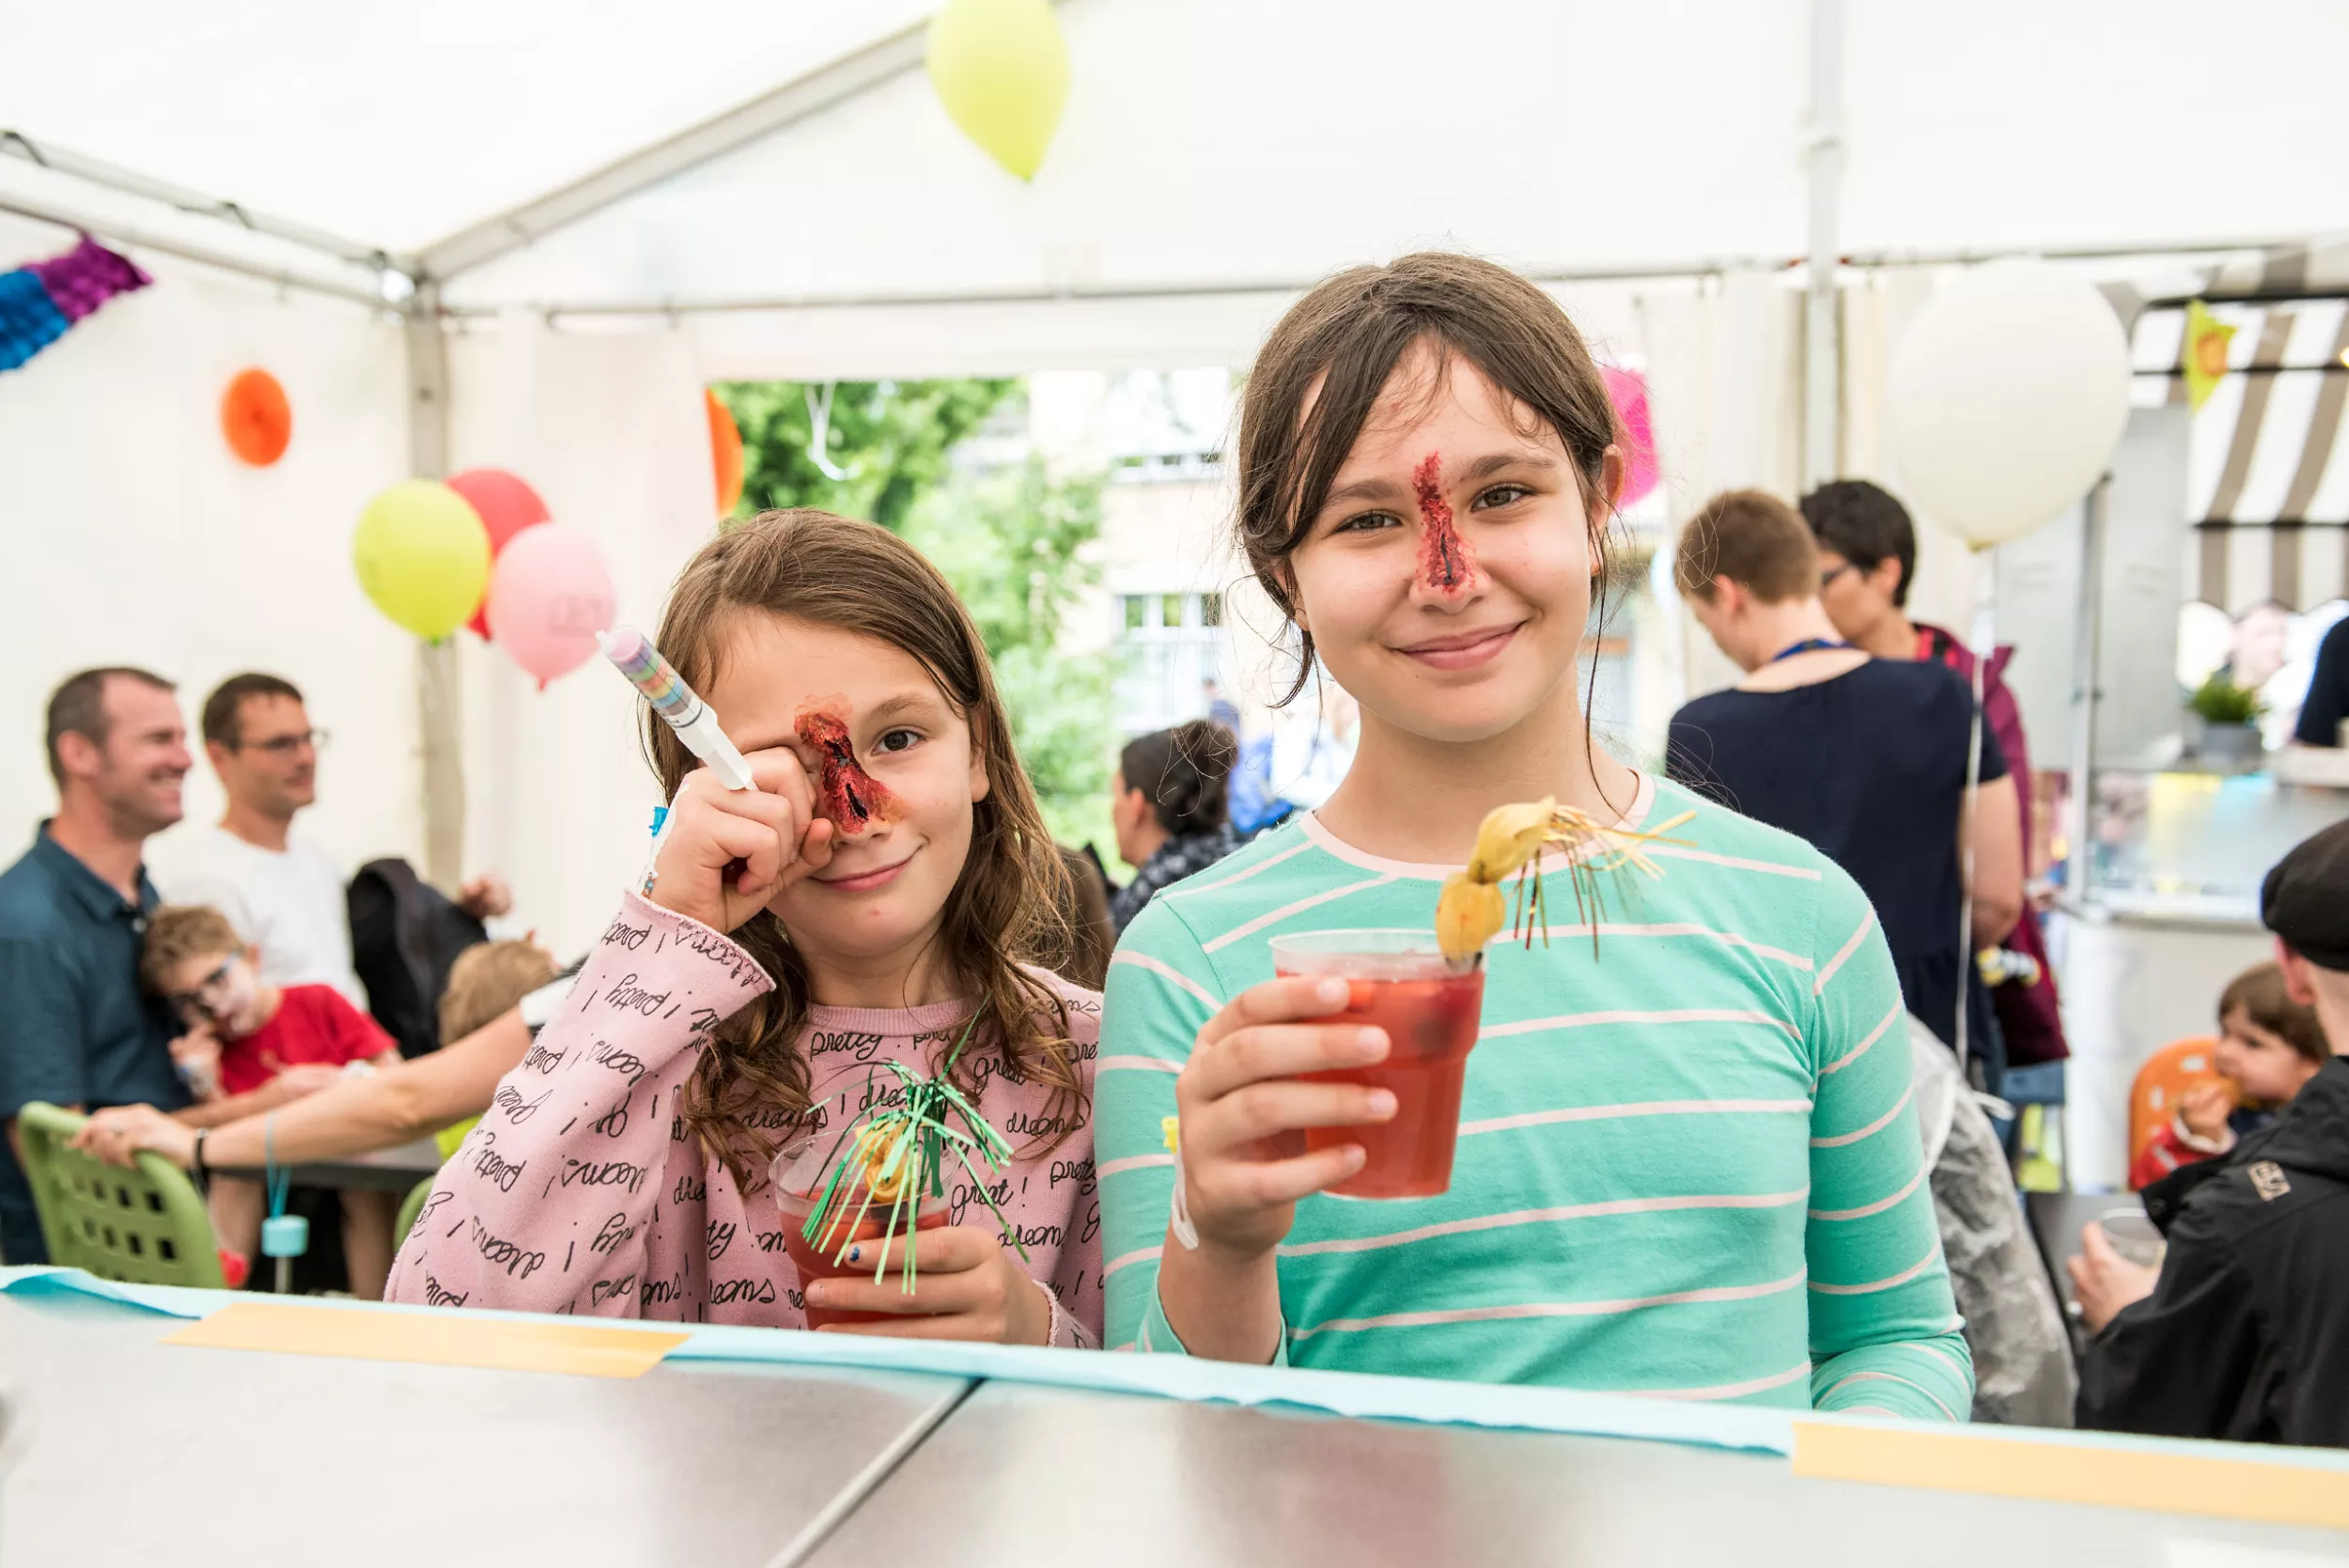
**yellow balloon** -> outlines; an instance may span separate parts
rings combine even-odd
[[[1070,75],[1067,53],[1050,0],[948,0],[930,23],[926,58],[928,71],[941,101],[957,127],[1009,172],[1030,181],[1042,162],[1065,107]]]
[[[410,479],[394,485],[373,499],[363,512],[353,541],[353,562],[361,585],[375,606],[397,625],[428,641],[440,641],[471,617],[481,602],[490,573],[492,552],[488,532],[477,512],[456,491],[437,481]]]

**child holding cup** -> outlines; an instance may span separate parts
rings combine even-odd
[[[1299,691],[1322,668],[1362,706],[1355,764],[1327,803],[1153,900],[1128,930],[1110,970],[1097,1099],[1111,1344],[1160,1353],[1959,1420],[1972,1389],[1913,1124],[1904,1003],[1875,914],[1851,880],[1811,847],[1611,759],[1593,742],[1577,691],[1578,653],[1605,567],[1604,534],[1626,464],[1600,373],[1561,309],[1531,283],[1477,259],[1428,254],[1338,275],[1306,296],[1273,332],[1250,378],[1238,452],[1238,547],[1299,638]],[[1432,931],[1439,886],[1467,861],[1488,811],[1546,797],[1625,834],[1676,824],[1641,849],[1660,875],[1584,868],[1595,909],[1566,896],[1572,852],[1551,852],[1548,939],[1500,937],[1482,955],[1481,1033],[1466,1060],[1447,1190],[1393,1203],[1332,1201],[1367,1170],[1377,1129],[1409,1117],[1435,1035],[1365,1020],[1363,976],[1280,959],[1306,933]]]

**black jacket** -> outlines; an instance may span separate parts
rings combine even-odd
[[[2228,1157],[2182,1169],[2145,1191],[2147,1212],[2168,1235],[2169,1249],[2155,1294],[2123,1311],[2087,1350],[2077,1409],[2079,1427],[2165,1436],[2349,1447],[2349,1058],[2336,1057],[2305,1085],[2273,1126],[2247,1139]]]

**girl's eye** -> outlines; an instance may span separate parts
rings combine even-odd
[[[1531,496],[1532,492],[1528,487],[1515,484],[1501,484],[1491,487],[1479,495],[1474,505],[1478,510],[1508,505]]]
[[[1388,528],[1402,526],[1401,521],[1392,514],[1382,512],[1368,512],[1344,520],[1333,529],[1334,533],[1380,531]]]
[[[903,752],[918,744],[922,737],[917,731],[907,728],[896,728],[882,733],[876,740],[874,749],[877,753],[887,754]]]

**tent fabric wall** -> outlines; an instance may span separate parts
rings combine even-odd
[[[1726,489],[1759,487],[1783,496],[1797,493],[1800,479],[1802,296],[1777,276],[1740,271],[1693,287],[1658,288],[1642,293],[1638,303],[1653,425],[1672,537],[1706,499]],[[1697,694],[1735,684],[1741,675],[1691,617],[1681,617],[1680,671],[1687,693]],[[1672,591],[1669,569],[1657,578],[1659,594]]]
[[[508,468],[538,488],[554,519],[590,534],[604,551],[616,587],[618,620],[653,631],[677,570],[715,529],[715,499],[701,380],[689,334],[661,330],[597,334],[553,333],[531,313],[515,312],[457,336],[450,345],[452,463]],[[640,753],[633,691],[598,659],[541,690],[502,655],[463,633],[468,867],[500,867],[517,892],[517,916],[566,960],[585,950],[642,866],[651,809],[661,800]]]
[[[321,764],[321,802],[304,826],[339,857],[417,853],[421,836],[412,644],[366,604],[350,567],[350,532],[366,496],[406,473],[403,349],[398,326],[356,305],[278,291],[207,270],[144,256],[157,285],[107,304],[20,370],[0,376],[0,521],[14,551],[0,601],[24,656],[0,706],[0,852],[11,858],[55,804],[39,741],[47,695],[67,674],[94,664],[136,663],[175,680],[191,731],[211,685],[245,668],[279,673],[305,690],[315,722],[334,735]],[[283,380],[295,411],[292,446],[274,467],[249,469],[229,455],[219,427],[219,398],[234,372],[257,364]],[[0,218],[0,256],[11,261],[54,253],[71,241],[56,228]],[[217,820],[222,796],[201,753],[184,794],[189,824]],[[152,864],[167,873],[188,833],[183,826],[152,842]]]

